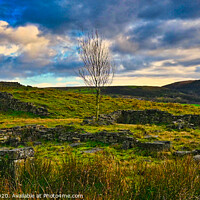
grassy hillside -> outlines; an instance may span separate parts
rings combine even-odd
[[[175,89],[175,90],[183,92],[187,94],[200,95],[200,80],[193,80],[189,81],[185,81],[177,82],[164,86],[163,88],[168,89]]]
[[[51,114],[49,118],[82,118],[96,114],[95,113],[95,94],[86,94],[69,91],[54,89],[43,89],[28,87],[22,87],[18,88],[6,87],[7,88],[1,87],[0,91],[10,92],[16,98],[22,101],[27,102],[31,102],[38,106],[42,106],[47,108]],[[121,109],[131,109],[135,110],[154,109],[158,109],[169,112],[175,114],[200,114],[200,107],[191,105],[186,105],[175,103],[160,103],[130,98],[113,98],[109,96],[103,95],[101,99],[101,113],[109,113]],[[18,116],[29,117],[34,117],[36,116],[28,115],[19,112],[17,113],[11,111],[8,115],[12,117]],[[5,115],[2,112],[1,115]]]

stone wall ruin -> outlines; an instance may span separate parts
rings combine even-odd
[[[191,127],[200,126],[200,115],[194,115],[190,114],[186,115],[174,115],[170,113],[163,111],[155,109],[148,109],[146,110],[122,110],[116,111],[106,115],[100,115],[99,120],[99,125],[106,125],[118,123],[127,124],[155,124],[159,125],[161,124],[172,125],[172,127],[176,125],[178,126],[174,128],[176,128],[180,129],[186,127]],[[84,119],[83,123],[86,124],[90,124],[94,123],[95,119],[95,117],[92,117]]]
[[[14,98],[12,94],[4,92],[0,92],[0,110],[5,111],[11,110],[16,111],[21,111],[33,113],[33,114],[41,116],[47,116],[49,114],[47,109],[42,107],[37,107],[32,103],[27,102],[23,102],[19,100]]]
[[[83,142],[90,141],[97,141],[102,142],[108,144],[122,144],[122,149],[127,149],[135,147],[140,147],[143,149],[153,151],[158,151],[169,150],[172,144],[168,141],[150,142],[144,143],[146,142],[141,142],[136,139],[131,131],[127,130],[121,130],[114,132],[103,131],[95,133],[87,133],[82,129],[78,129],[72,126],[57,126],[54,128],[47,128],[41,125],[28,125],[26,126],[0,129],[0,143],[17,147],[17,146],[22,145],[26,145],[26,142],[36,142],[36,144],[38,140],[52,141],[65,142],[75,142],[79,141]]]

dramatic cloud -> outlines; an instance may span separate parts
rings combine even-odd
[[[28,24],[25,26],[20,26],[15,28],[11,27],[8,23],[4,21],[0,21],[0,69],[1,71],[0,78],[6,78],[25,77],[34,76],[39,74],[50,73],[65,73],[66,77],[78,64],[78,56],[73,49],[74,44],[70,38],[66,36],[53,35],[49,34],[43,34],[43,32],[39,30],[37,26]]]
[[[74,71],[82,64],[79,58],[76,48],[76,40],[80,35],[82,31],[87,31],[98,29],[110,45],[113,57],[117,66],[116,77],[113,84],[120,84],[159,85],[179,80],[192,79],[198,79],[200,76],[200,61],[199,57],[200,47],[200,0],[184,0],[180,1],[176,0],[165,0],[161,1],[151,0],[75,0],[72,1],[66,0],[0,0],[0,79],[17,80],[27,83],[30,77],[40,77],[45,74],[49,77],[49,81],[56,80],[55,84],[60,85],[70,83],[76,85],[80,84],[80,80],[61,81],[65,77],[75,77]],[[36,83],[44,86],[50,83],[38,78]]]

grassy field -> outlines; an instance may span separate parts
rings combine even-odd
[[[43,89],[27,87],[21,87],[19,88],[0,88],[0,91],[5,91],[11,93],[16,98],[22,101],[27,102],[31,102],[38,106],[43,106],[47,108],[51,114],[49,118],[79,118],[81,119],[85,117],[91,116],[95,114],[95,94],[84,94],[75,92],[67,91],[52,89]],[[128,109],[136,110],[153,109],[157,109],[169,112],[177,115],[182,114],[200,114],[200,108],[194,105],[183,104],[175,103],[160,103],[149,101],[135,99],[117,98],[113,98],[109,96],[101,96],[101,101],[100,114],[109,113],[121,109],[129,110]],[[7,116],[14,119],[17,115],[21,118],[35,118],[35,116],[27,115],[20,113],[12,112]],[[0,120],[3,116],[1,113]]]
[[[49,127],[54,127],[58,125],[71,125],[77,128],[84,128],[86,132],[95,133],[102,130],[115,131],[129,129],[138,140],[143,141],[168,140],[172,142],[172,149],[167,152],[148,152],[136,147],[128,150],[122,150],[120,144],[109,145],[99,142],[88,141],[77,147],[70,147],[68,141],[63,143],[42,141],[42,145],[35,146],[31,141],[27,144],[35,149],[35,159],[19,164],[18,174],[14,181],[10,175],[11,167],[5,160],[0,160],[0,193],[9,195],[26,193],[37,194],[41,193],[54,194],[81,194],[84,198],[80,196],[74,199],[125,200],[131,199],[142,200],[177,200],[200,199],[200,165],[194,161],[192,157],[176,158],[172,152],[179,150],[189,150],[200,149],[200,128],[179,130],[170,129],[165,125],[143,125],[119,124],[104,126],[81,125],[83,118],[94,115],[95,107],[94,102],[95,96],[89,92],[65,91],[53,89],[43,89],[27,87],[19,88],[0,88],[0,91],[5,91],[11,93],[16,98],[26,102],[32,102],[38,106],[43,106],[47,108],[51,114],[47,117],[41,118],[28,113],[12,111],[0,113],[0,128],[19,126],[30,124],[40,124]],[[148,101],[134,99],[118,98],[112,98],[109,96],[102,96],[101,103],[101,113],[109,113],[116,110],[123,109],[132,109],[136,110],[153,109],[158,109],[175,114],[200,114],[200,107],[193,105],[186,105],[170,103],[159,103]],[[102,151],[90,154],[83,152],[86,150],[90,150],[96,147],[101,148]],[[145,139],[148,134],[155,138]]]

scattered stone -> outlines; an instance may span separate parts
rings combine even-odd
[[[153,139],[158,138],[158,135],[153,136],[151,135],[148,135],[144,136],[144,139]]]
[[[77,142],[79,143],[74,143],[68,145],[71,147],[79,147],[84,145],[84,143],[83,143]]]
[[[88,150],[83,151],[83,153],[94,153],[104,150],[100,148],[92,148],[94,149]]]
[[[180,156],[191,155],[192,153],[192,151],[178,151],[174,152],[175,157],[176,156]]]
[[[195,161],[200,162],[200,155],[195,155],[193,158]]]
[[[180,156],[193,155],[199,155],[200,154],[200,150],[196,149],[197,150],[187,151],[177,151],[173,153],[175,156]]]
[[[147,162],[153,162],[150,160],[145,159],[144,161]]]

